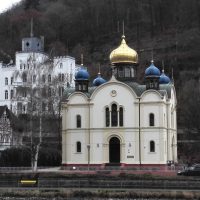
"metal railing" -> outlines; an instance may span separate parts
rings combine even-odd
[[[36,184],[33,185],[21,184],[21,179],[19,178],[5,180],[0,180],[0,187],[27,187],[48,188],[87,188],[116,189],[143,189],[147,188],[152,189],[175,189],[196,190],[200,190],[200,179],[194,180],[158,180],[160,179],[153,180],[155,179],[147,180],[137,180],[133,179],[129,180],[115,179],[117,180],[109,179],[94,179],[96,178],[73,179],[65,178],[67,179],[41,178],[40,178],[36,180]]]

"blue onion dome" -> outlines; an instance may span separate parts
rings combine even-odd
[[[145,76],[160,76],[160,71],[154,64],[153,60],[152,59],[151,64],[145,71]]]
[[[80,70],[76,73],[75,78],[77,80],[85,80],[89,79],[89,74],[87,70],[82,66]]]
[[[162,70],[162,73],[159,79],[159,83],[162,84],[168,84],[170,82],[170,78],[169,77],[165,75],[164,70]]]
[[[93,86],[98,86],[106,82],[106,80],[102,78],[100,73],[99,72],[97,78],[93,80]]]

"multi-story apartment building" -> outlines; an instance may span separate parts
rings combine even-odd
[[[22,38],[22,50],[15,53],[15,64],[12,62],[9,64],[0,63],[0,105],[6,105],[13,113],[18,114],[32,112],[36,112],[40,111],[47,112],[53,112],[58,108],[58,104],[63,94],[65,87],[74,87],[74,78],[76,69],[75,58],[68,56],[56,57],[52,58],[44,52],[44,39],[35,37],[31,33],[31,36],[27,38]]]

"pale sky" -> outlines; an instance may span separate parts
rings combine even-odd
[[[22,0],[0,0],[0,13],[4,12],[5,11],[10,8],[13,4],[20,2]]]

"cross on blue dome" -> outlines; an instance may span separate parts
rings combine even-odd
[[[161,84],[168,84],[170,82],[170,78],[169,77],[165,75],[164,70],[162,70],[162,73],[160,77],[159,82]]]
[[[88,80],[90,76],[87,70],[82,66],[80,70],[76,73],[75,78],[77,80]]]
[[[153,60],[152,59],[151,64],[145,71],[145,76],[160,76],[160,71],[154,64]]]
[[[106,80],[102,78],[100,73],[98,73],[98,75],[96,79],[94,79],[93,84],[93,86],[98,86],[106,82]]]

